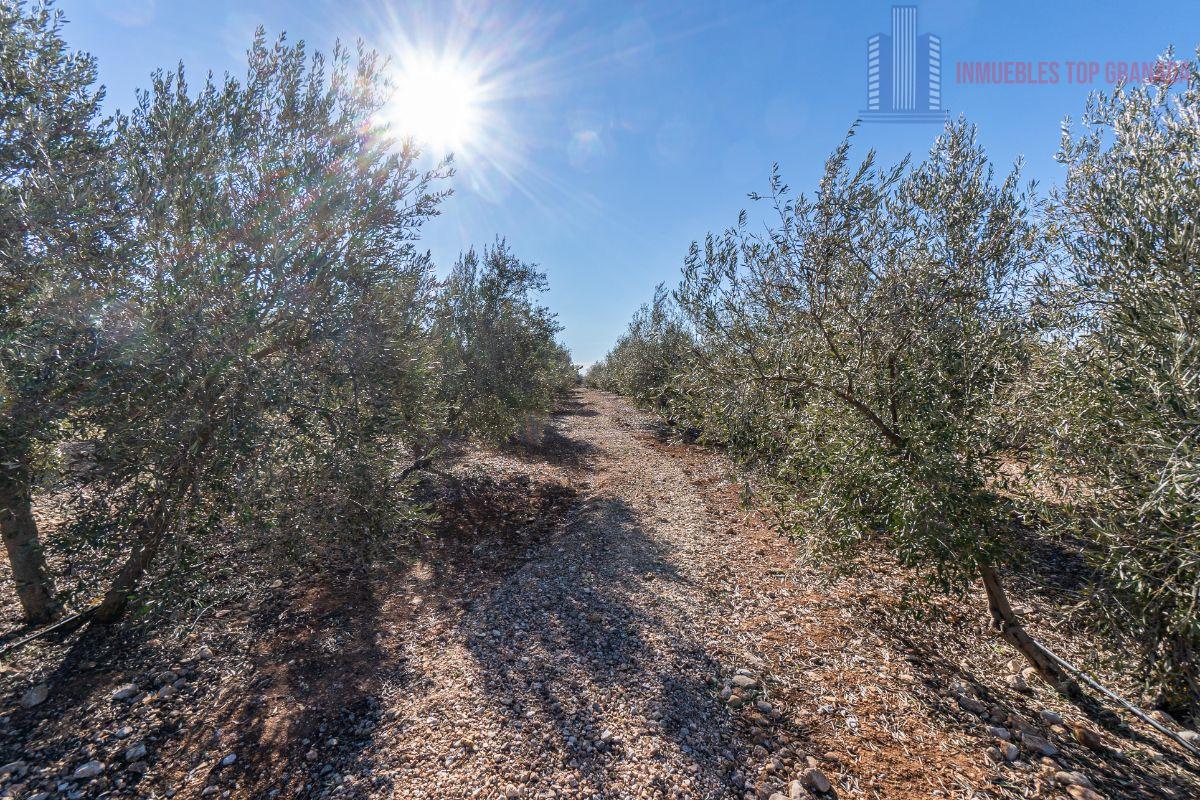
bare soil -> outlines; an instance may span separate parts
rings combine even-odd
[[[239,603],[209,610],[186,623],[132,623],[112,631],[86,630],[26,647],[0,669],[0,763],[7,762],[0,797],[46,797],[646,798],[827,797],[854,798],[1200,798],[1200,771],[1179,749],[1128,716],[1092,703],[1074,706],[1038,682],[1022,687],[1014,654],[985,628],[983,598],[947,599],[913,610],[903,600],[912,576],[876,557],[870,570],[837,576],[804,561],[800,545],[780,535],[718,453],[665,440],[653,419],[612,395],[580,390],[551,417],[539,445],[465,451],[435,495],[439,522],[433,534],[380,561],[262,586]],[[1134,689],[1106,647],[1059,610],[1080,577],[1071,555],[1049,548],[1012,592],[1038,635],[1124,692]],[[21,698],[43,684],[47,699],[27,708]],[[1033,751],[1038,736],[1057,752],[1051,757]]]

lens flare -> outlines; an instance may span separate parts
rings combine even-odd
[[[422,148],[437,154],[461,153],[477,142],[483,122],[484,89],[480,76],[463,61],[421,54],[410,54],[395,67],[392,77],[394,91],[386,112],[387,121],[396,135],[413,138]]]
[[[353,26],[359,39],[386,59],[394,94],[374,119],[382,136],[411,139],[424,156],[436,162],[453,155],[455,203],[444,205],[440,226],[457,228],[463,248],[478,240],[479,232],[505,229],[514,197],[530,204],[547,219],[570,225],[602,209],[598,197],[547,164],[565,156],[573,171],[598,172],[624,139],[613,131],[631,131],[637,126],[617,112],[594,113],[591,89],[616,69],[629,70],[644,64],[672,40],[725,25],[730,20],[705,13],[698,24],[686,14],[668,10],[621,22],[618,29],[574,26],[566,4],[545,0],[530,0],[516,5],[500,0],[374,0],[370,3],[332,3],[322,8],[355,9]],[[622,215],[623,209],[606,208],[607,215]],[[581,114],[587,123],[575,124]]]

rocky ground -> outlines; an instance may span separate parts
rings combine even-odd
[[[981,599],[938,602],[915,613],[904,601],[908,575],[876,558],[869,572],[835,577],[804,562],[796,545],[778,535],[716,453],[663,440],[650,418],[608,394],[580,392],[549,420],[541,445],[465,453],[439,498],[442,530],[386,563],[262,587],[230,607],[208,610],[184,626],[133,625],[108,635],[90,631],[24,648],[2,668],[6,702],[0,730],[0,797],[693,798],[1200,798],[1200,765],[1131,717],[1094,704],[1071,705],[1035,679],[985,630]],[[1064,654],[1099,670],[1107,664],[1102,644],[1083,637],[1055,605],[1071,587],[1072,561],[1049,556],[1013,593],[1037,632]],[[1104,678],[1128,691],[1122,674]]]

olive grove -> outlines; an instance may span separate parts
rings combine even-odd
[[[1141,642],[1148,683],[1169,706],[1200,704],[1196,657],[1200,641],[1196,446],[1200,373],[1198,232],[1200,140],[1200,66],[1194,62],[1185,84],[1124,86],[1091,99],[1079,131],[1067,122],[1059,158],[1067,167],[1066,181],[1045,198],[1020,180],[1020,165],[998,174],[968,122],[950,122],[925,159],[881,167],[871,152],[854,162],[850,137],[834,151],[814,194],[794,196],[777,173],[764,200],[771,210],[762,233],[746,222],[693,246],[671,299],[660,293],[586,379],[598,386],[644,399],[669,396],[668,417],[684,420],[760,477],[789,527],[817,553],[846,565],[878,546],[939,589],[961,592],[974,580],[983,586],[996,630],[1054,685],[1074,690],[1069,672],[1028,633],[1005,596],[1001,577],[1026,558],[1024,528],[1034,520],[1083,531],[1099,577],[1092,593],[1112,622]],[[653,319],[679,319],[679,347],[665,344]],[[636,369],[645,364],[671,364],[670,370]]]
[[[54,619],[65,600],[103,622],[117,620],[168,551],[171,568],[231,558],[231,548],[313,557],[411,530],[419,515],[409,496],[412,482],[453,437],[504,438],[525,414],[544,411],[573,377],[553,316],[535,302],[545,278],[499,245],[485,253],[480,273],[472,251],[445,282],[418,243],[422,224],[439,212],[451,163],[424,167],[416,145],[393,136],[378,116],[390,93],[383,62],[375,53],[338,47],[328,56],[258,34],[249,51],[245,73],[190,85],[183,67],[156,73],[129,112],[102,118],[95,60],[70,50],[62,38],[62,17],[42,4],[0,3],[0,220],[4,294],[0,317],[0,485],[5,543],[27,622]],[[56,587],[30,507],[40,492],[68,511],[52,545],[108,566],[108,586]],[[72,469],[64,453],[86,449],[85,469]]]

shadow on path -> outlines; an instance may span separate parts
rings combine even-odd
[[[473,609],[464,636],[484,678],[483,689],[525,740],[526,760],[539,766],[542,776],[572,770],[603,797],[623,795],[630,785],[610,787],[611,770],[619,766],[639,736],[654,736],[691,762],[692,797],[724,797],[729,789],[728,762],[722,767],[722,750],[728,758],[734,733],[715,686],[721,668],[684,624],[688,609],[672,607],[672,598],[688,591],[687,579],[672,566],[671,552],[645,530],[635,510],[618,497],[606,496],[589,499],[579,510],[564,541],[550,544],[545,552]],[[636,782],[669,791],[678,759],[650,747],[650,758],[640,757]]]

